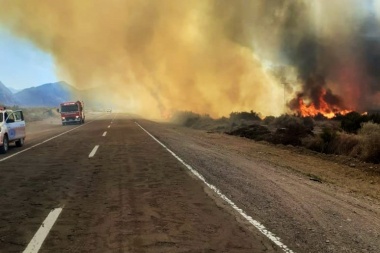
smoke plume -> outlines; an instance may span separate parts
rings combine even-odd
[[[378,68],[380,60],[379,0],[314,1],[300,0],[265,0],[257,1],[235,0],[194,0],[190,1],[164,0],[108,0],[78,1],[0,0],[0,23],[13,31],[15,35],[28,39],[55,58],[58,75],[80,89],[98,87],[99,93],[92,99],[114,104],[117,108],[149,116],[164,116],[175,110],[190,110],[215,116],[227,115],[232,111],[253,110],[266,115],[277,115],[284,112],[284,90],[286,99],[292,110],[293,99],[302,99],[307,103],[312,103],[318,108],[321,94],[328,104],[332,104],[333,108],[362,110],[379,105],[380,91],[380,72]]]

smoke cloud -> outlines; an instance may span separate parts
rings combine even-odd
[[[98,94],[91,99],[106,102],[110,101],[120,109],[154,117],[166,115],[175,110],[189,110],[217,117],[241,110],[253,110],[266,115],[277,115],[284,112],[284,88],[286,100],[292,105],[292,98],[301,98],[317,107],[321,94],[327,103],[333,104],[334,108],[364,110],[370,107],[379,106],[380,78],[378,68],[380,60],[379,0],[314,1],[298,0],[265,0],[259,1],[231,0],[140,0],[78,1],[0,0],[0,24],[9,28],[18,36],[29,39],[41,49],[53,55],[56,62],[58,75],[80,89],[98,87]]]

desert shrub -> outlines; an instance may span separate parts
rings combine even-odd
[[[331,143],[336,137],[337,136],[336,131],[332,130],[334,129],[328,128],[323,128],[321,133],[320,136],[324,143]]]
[[[351,133],[357,133],[363,123],[369,121],[369,119],[367,115],[362,115],[356,112],[351,112],[347,114],[342,116],[336,117],[336,119],[341,120],[341,128],[345,131]]]
[[[380,115],[379,113],[375,113],[373,114],[367,115],[368,121],[372,121],[374,123],[380,124]]]
[[[322,152],[327,153],[334,153],[334,151],[331,146],[332,146],[332,144],[335,140],[337,136],[337,132],[334,129],[325,127],[322,129],[322,133],[319,134],[319,136],[323,142],[323,145]]]
[[[305,147],[311,150],[318,152],[322,152],[324,147],[324,143],[321,137],[317,135],[318,136],[308,136],[304,138],[302,138],[301,142],[303,147]]]
[[[260,115],[257,113],[252,111],[252,110],[249,112],[234,112],[230,113],[230,120],[235,121],[243,120],[252,121],[261,121]]]
[[[241,127],[235,130],[228,132],[226,134],[235,135],[259,141],[264,140],[269,140],[271,134],[270,130],[266,127],[261,125],[256,124],[252,124],[252,125]]]
[[[21,108],[17,106],[12,106],[14,107],[8,107],[8,108],[13,110],[17,110],[21,109],[23,112],[24,117],[26,122],[38,121],[43,120],[49,118],[55,117],[59,117],[59,113],[58,112],[57,113],[55,108],[39,107],[33,107],[25,108]]]
[[[174,113],[172,119],[170,120],[174,123],[185,126],[190,127],[196,123],[201,117],[201,115],[190,111],[178,111]]]
[[[366,122],[368,123],[364,123],[358,133],[360,138],[359,144],[361,148],[360,147],[361,152],[360,157],[365,161],[379,163],[380,161],[380,125],[372,122]]]
[[[269,125],[273,123],[274,122],[276,118],[273,116],[268,116],[264,118],[263,122],[265,125]]]
[[[337,133],[333,139],[329,144],[329,149],[330,153],[332,153],[342,155],[346,155],[357,156],[356,152],[358,144],[359,144],[359,140],[358,136],[354,134],[350,134],[343,132],[339,133]]]
[[[274,124],[278,129],[278,133],[279,132],[300,136],[298,137],[304,137],[309,134],[313,135],[312,134],[311,129],[312,131],[313,124],[308,120],[304,121],[304,118],[288,115],[281,115],[281,116],[275,119]],[[306,126],[305,124],[306,121]]]
[[[311,121],[307,118],[304,122],[304,118],[288,115],[282,115],[275,119],[273,123],[277,128],[277,129],[273,136],[272,142],[276,144],[292,145],[297,146],[302,144],[301,139],[309,135],[313,135],[311,128]],[[306,127],[305,122],[307,125]]]
[[[312,117],[303,117],[302,120],[303,125],[309,130],[312,131],[314,129],[315,123]]]

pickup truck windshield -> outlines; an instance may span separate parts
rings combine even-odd
[[[61,108],[61,112],[71,112],[78,111],[78,105],[76,104],[72,104],[74,105],[62,105]]]

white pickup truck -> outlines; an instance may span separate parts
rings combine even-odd
[[[25,127],[25,123],[22,111],[14,111],[2,108],[0,108],[0,153],[4,154],[8,151],[9,143],[15,142],[16,146],[19,147],[23,146],[26,135]]]

